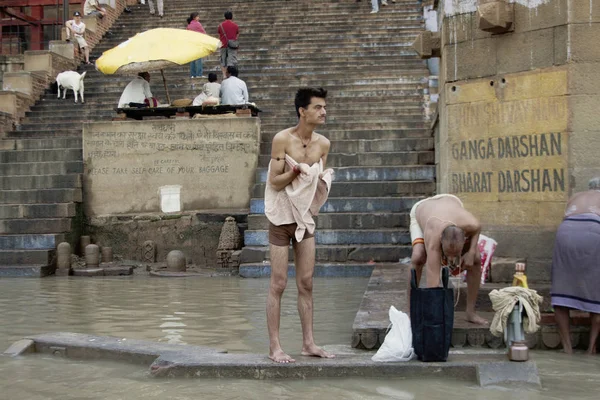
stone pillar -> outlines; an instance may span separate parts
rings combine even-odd
[[[89,268],[95,268],[99,267],[100,261],[100,256],[99,247],[94,244],[90,244],[85,247],[85,257],[86,267]]]
[[[71,266],[71,245],[67,242],[61,242],[57,247],[57,268],[56,272],[55,272],[57,276],[66,276],[70,274]]]
[[[143,242],[142,249],[142,260],[143,262],[152,263],[156,262],[156,246],[154,242],[150,240]]]
[[[104,263],[109,263],[113,261],[113,254],[112,247],[102,247],[101,253],[102,255],[102,260],[100,260]]]
[[[81,253],[80,253],[83,257],[85,254],[85,250],[88,245],[91,244],[91,240],[90,236],[81,236],[80,239],[80,249]]]
[[[186,258],[182,251],[176,250],[172,250],[174,251],[169,252],[166,259],[167,263],[167,270],[171,272],[186,272]]]

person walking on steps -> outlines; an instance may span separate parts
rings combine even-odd
[[[206,34],[205,30],[200,22],[199,12],[192,12],[187,20],[188,24],[187,29],[199,33]],[[200,59],[195,60],[190,63],[190,76],[193,80],[193,78],[206,78],[203,74],[203,63],[202,58],[198,58]]]
[[[237,57],[238,46],[239,27],[233,20],[233,13],[230,11],[225,11],[224,16],[225,20],[218,26],[218,31],[222,45],[220,52],[220,63],[223,77],[226,77],[227,67],[232,66],[236,67],[238,62]]]

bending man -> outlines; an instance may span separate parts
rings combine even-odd
[[[331,170],[323,170],[330,147],[330,140],[313,130],[326,122],[326,90],[322,89],[304,88],[297,91],[295,105],[299,121],[297,125],[277,133],[273,139],[272,152],[265,194],[265,213],[270,222],[269,229],[271,272],[270,286],[267,301],[267,321],[270,344],[269,358],[278,363],[287,363],[296,361],[282,350],[279,338],[280,314],[281,298],[287,284],[288,268],[288,248],[291,240],[293,246],[298,292],[298,304],[303,336],[302,355],[329,358],[335,357],[317,346],[313,337],[313,275],[315,263],[315,247],[314,230],[315,226],[312,216],[317,214],[327,197],[331,181]]]
[[[588,354],[596,353],[596,342],[600,329],[600,292],[598,288],[600,280],[600,177],[596,177],[589,182],[589,190],[573,195],[567,204],[565,218],[558,229],[553,253],[552,272],[551,302],[555,312],[555,317],[559,330],[564,352],[568,354],[572,354],[572,346],[570,336],[570,322],[569,310],[574,309],[589,312],[591,317],[591,327]]]
[[[462,202],[458,197],[448,194],[442,194],[419,201],[412,207],[410,215],[410,226],[411,240],[413,245],[411,262],[417,273],[417,278],[420,282],[423,266],[427,264],[426,275],[427,287],[439,287],[441,266],[448,266],[452,271],[467,270],[467,300],[466,317],[467,321],[479,324],[487,324],[487,321],[475,314],[475,304],[480,284],[481,272],[481,261],[478,246],[478,241],[481,228],[479,222],[473,215],[463,208]]]

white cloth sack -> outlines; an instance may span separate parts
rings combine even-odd
[[[389,316],[392,327],[386,336],[384,342],[376,353],[372,358],[373,361],[380,362],[386,362],[409,361],[415,356],[414,350],[412,346],[412,333],[410,320],[407,314],[397,310],[393,305],[389,310]]]

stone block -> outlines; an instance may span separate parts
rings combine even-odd
[[[571,167],[584,166],[587,168],[596,168],[598,171],[598,175],[600,175],[600,157],[598,157],[598,149],[600,149],[600,131],[579,130],[570,133],[569,148],[569,163]]]
[[[17,115],[18,110],[17,101],[17,94],[12,91],[2,91],[0,94],[0,111],[10,115]]]
[[[23,71],[25,72],[18,72],[4,73],[3,77],[2,86],[2,91],[17,91],[27,95],[33,95],[33,77],[31,73]]]
[[[496,75],[496,67],[497,63],[496,54],[496,40],[492,38],[482,39],[445,46],[443,50],[442,62],[443,64],[442,68],[447,82],[491,76]]]
[[[83,16],[82,19],[86,26],[86,31],[91,31],[89,32],[94,33],[98,31],[100,23],[99,22],[99,18],[95,16]]]
[[[583,167],[575,167],[571,168],[571,179],[572,183],[571,185],[573,193],[588,190],[588,184],[589,180],[599,175],[598,167],[589,167],[585,166]]]
[[[49,50],[54,53],[71,60],[74,59],[74,44],[72,43],[61,40],[49,41]]]
[[[528,229],[524,227],[506,228],[501,230],[484,226],[484,234],[494,239],[498,242],[498,246],[496,250],[495,257],[502,257],[523,259],[527,259],[527,273],[530,274],[536,260],[545,260],[552,256],[552,254],[555,238],[555,230],[547,230],[537,227]]]
[[[132,275],[133,273],[133,267],[131,266],[112,266],[103,268],[104,270],[104,276],[123,276]]]
[[[62,277],[72,275],[72,271],[74,271],[70,268],[57,268],[55,271],[55,275],[59,277]]]
[[[512,28],[514,20],[514,5],[506,2],[503,0],[491,1],[479,2],[477,9],[478,29],[495,34],[499,34],[507,32]]]
[[[35,353],[35,342],[30,339],[23,339],[13,343],[6,351],[4,351],[3,355],[14,357],[29,353]]]
[[[74,276],[91,277],[98,276],[104,276],[104,269],[102,268],[74,268],[72,272],[73,277]]]
[[[240,259],[240,263],[256,263],[261,262],[265,259],[266,253],[266,249],[260,248],[256,248],[244,247],[241,252]]]
[[[497,38],[497,51],[498,73],[510,73],[548,67],[552,66],[554,61],[554,33],[552,28],[535,31],[509,34]]]
[[[600,22],[600,8],[597,3],[593,0],[586,1],[574,0],[563,0],[560,2],[568,2],[569,11],[568,16],[568,22],[574,24],[588,24]]]
[[[554,65],[563,65],[567,63],[569,57],[568,36],[568,27],[565,25],[561,26],[554,27]]]
[[[593,95],[577,95],[569,96],[569,131],[576,132],[582,132],[586,130],[597,131],[600,126],[600,113],[598,112],[600,105],[600,95],[595,94]]]
[[[524,262],[526,259],[511,258],[497,257],[492,258],[492,265],[490,273],[490,281],[494,283],[512,283],[515,270],[515,266],[516,262]]]
[[[534,8],[530,8],[519,4],[514,4],[514,28],[515,32],[533,31],[541,29],[550,28],[567,24],[569,12],[569,2],[572,0],[552,0],[538,5]]]
[[[40,50],[34,51],[25,51],[24,56],[24,71],[45,71],[49,72],[52,71],[52,55],[50,51]]]
[[[594,45],[600,41],[600,24],[577,24],[569,26],[570,34],[570,61],[579,62],[593,62],[600,61],[600,46]]]
[[[600,81],[600,63],[591,62],[593,63],[574,63],[569,66],[568,94],[575,95],[589,94],[593,95],[599,93],[595,83]]]
[[[412,45],[413,49],[419,54],[420,58],[441,57],[441,39],[440,34],[436,32],[425,31],[418,35]]]

